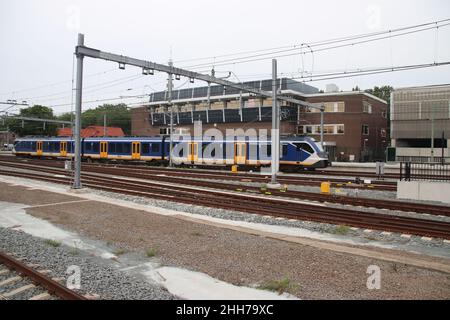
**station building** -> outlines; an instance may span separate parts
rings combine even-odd
[[[324,121],[324,149],[329,152],[331,161],[355,161],[384,159],[387,142],[386,132],[387,122],[386,116],[387,106],[386,102],[370,94],[361,91],[320,93],[317,88],[286,78],[280,78],[276,83],[282,95],[313,103],[320,103],[325,106]],[[177,90],[174,90],[172,96],[174,130],[178,133],[193,135],[194,121],[201,121],[203,131],[214,127],[225,135],[227,129],[267,129],[270,136],[272,113],[272,98],[261,98],[246,92],[240,92],[238,89],[215,85],[210,87],[210,97],[208,102],[208,86]],[[167,90],[150,94],[149,103],[144,106],[132,109],[132,135],[139,136],[169,135],[170,119],[170,108],[167,101]],[[320,111],[302,107],[280,100],[280,136],[309,135],[320,142]],[[270,92],[272,88],[272,80],[244,81],[244,85]]]
[[[441,161],[443,156],[446,162],[450,162],[450,153],[449,149],[450,139],[450,85],[437,85],[431,86],[400,88],[394,90],[391,95],[390,115],[391,137],[391,147],[389,150],[388,160],[397,161],[428,162],[435,161]]]

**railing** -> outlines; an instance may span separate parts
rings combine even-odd
[[[450,163],[446,163],[438,162],[432,163],[410,162],[400,162],[400,180],[409,181],[441,181],[450,182]]]

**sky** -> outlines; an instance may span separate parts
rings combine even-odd
[[[0,5],[0,102],[10,99],[53,107],[56,114],[72,110],[73,55],[78,33],[85,33],[85,45],[100,50],[165,64],[172,58],[175,66],[189,68],[205,62],[210,64],[194,70],[209,73],[215,63],[216,76],[225,76],[232,71],[231,81],[245,81],[270,78],[271,59],[235,64],[222,65],[216,62],[234,57],[219,57],[228,54],[274,48],[387,30],[450,18],[450,0],[407,1],[361,0],[336,1],[264,0],[254,1],[230,0],[224,1],[112,0],[79,1],[53,0],[1,0]],[[450,61],[450,26],[403,36],[311,54],[298,54],[278,58],[279,76],[297,76],[302,72],[320,73],[334,71],[347,71],[359,68],[384,67]],[[147,99],[144,94],[166,89],[167,75],[158,73],[153,76],[143,76],[138,68],[128,66],[121,71],[116,63],[86,58],[84,65],[84,78],[83,109],[92,108],[105,102],[124,102],[134,106]],[[345,91],[357,86],[363,89],[384,85],[399,87],[450,83],[450,66],[430,68],[357,77],[307,82],[320,89],[325,89],[326,84],[333,83]],[[174,83],[176,89],[205,84],[198,81],[192,84],[184,78]],[[206,60],[189,60],[210,57]]]

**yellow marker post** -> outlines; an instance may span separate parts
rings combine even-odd
[[[324,193],[329,194],[330,192],[330,182],[322,182],[321,185],[321,193]]]

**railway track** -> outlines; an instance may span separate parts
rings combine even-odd
[[[35,265],[26,264],[11,255],[0,251],[0,300],[46,300],[51,299],[74,300],[87,300],[87,298],[68,288],[48,276],[49,270],[38,270],[39,266]]]
[[[109,166],[97,166],[85,165],[83,168],[84,172],[100,173],[126,177],[143,179],[201,187],[255,193],[269,194],[289,198],[323,202],[345,204],[355,206],[369,207],[410,212],[424,213],[433,215],[450,216],[450,207],[435,205],[416,203],[411,203],[400,201],[365,198],[361,198],[339,195],[330,195],[299,191],[281,190],[266,190],[265,188],[246,186],[242,186],[234,184],[228,184],[221,182],[204,181],[191,179],[178,175],[159,174],[152,170],[143,172],[138,168],[131,168],[128,166],[121,166],[117,167]],[[55,168],[61,168],[62,164],[59,165],[53,164]],[[20,168],[20,164],[15,167]],[[52,174],[57,172],[48,172]],[[246,178],[242,178],[247,182]]]
[[[262,215],[267,215],[292,219],[351,226],[378,230],[412,234],[431,237],[450,239],[450,223],[439,221],[367,212],[345,209],[330,208],[325,205],[315,204],[309,204],[292,200],[266,198],[256,195],[242,194],[216,190],[208,190],[184,186],[162,185],[158,182],[130,181],[125,178],[86,175],[82,176],[83,186],[113,192],[201,206],[231,210]],[[61,175],[60,170],[57,176],[49,176],[42,173],[48,171],[55,173],[54,169],[42,169],[40,173],[28,173],[12,171],[1,169],[0,174],[66,184],[70,181],[69,177]]]
[[[242,179],[246,179],[250,182],[266,183],[270,182],[270,175],[262,175],[254,173],[242,173],[220,172],[208,170],[190,169],[175,169],[171,168],[155,167],[136,165],[124,165],[118,164],[114,165],[94,164],[83,163],[83,168],[96,167],[110,167],[121,168],[127,170],[133,169],[148,173],[153,172],[157,172],[176,177],[183,176],[188,178],[190,177],[215,180],[225,180],[236,181]],[[331,183],[331,187],[373,190],[396,191],[396,182],[390,181],[371,181],[370,185],[360,181],[342,178],[329,178],[325,179],[318,177],[278,176],[279,183],[291,185],[318,186],[325,180]],[[20,160],[53,167],[63,167],[63,161],[54,161],[34,159],[22,159]],[[9,157],[0,157],[1,161],[13,163],[17,163],[16,159]]]

